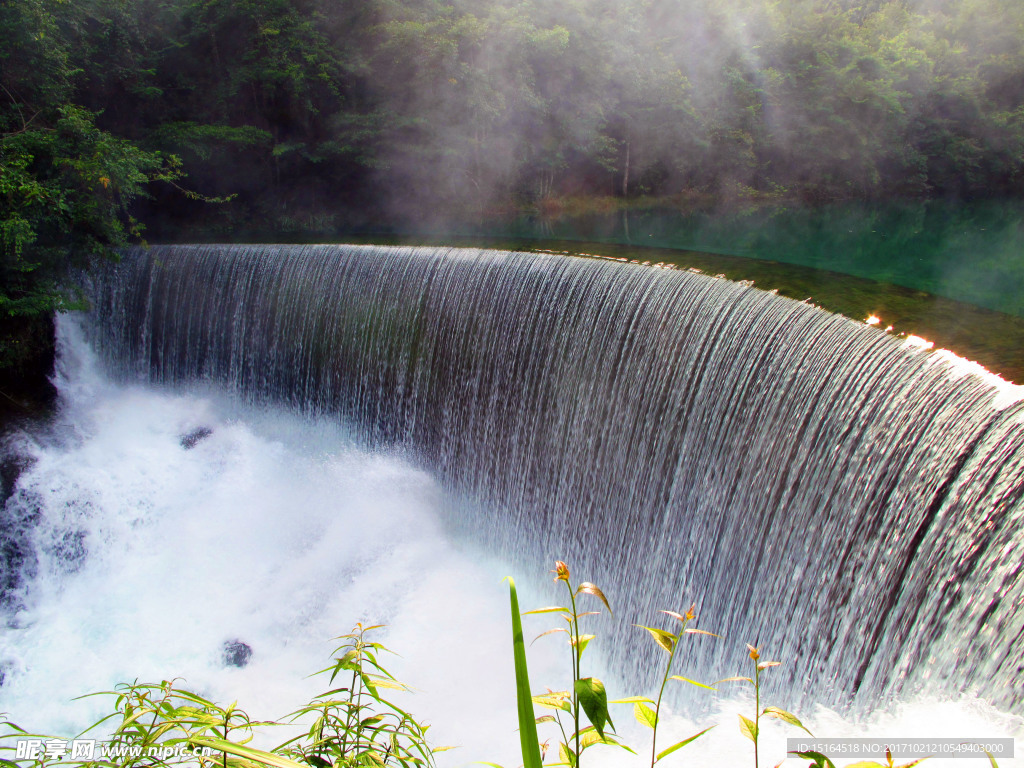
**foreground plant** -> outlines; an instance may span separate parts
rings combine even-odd
[[[754,767],[758,768],[759,764],[758,743],[760,732],[760,721],[762,717],[771,717],[780,719],[803,730],[813,736],[797,717],[790,712],[774,706],[767,706],[761,709],[761,675],[765,670],[781,665],[779,661],[760,661],[760,653],[757,648],[748,644],[748,654],[754,665],[753,677],[738,676],[727,678],[717,682],[741,681],[749,683],[754,687],[755,697],[754,720],[738,714],[740,722],[740,732],[754,743]]]
[[[541,768],[542,761],[537,732],[537,720],[534,714],[533,699],[528,674],[524,637],[516,589],[514,580],[509,577],[511,611],[513,630],[513,646],[517,694],[517,706],[523,763],[524,768]]]
[[[207,766],[228,766],[228,755],[244,756],[254,761],[279,768],[304,768],[299,764],[279,756],[245,746],[253,737],[255,727],[275,725],[269,722],[253,721],[236,703],[223,707],[194,693],[177,687],[175,681],[164,681],[158,684],[138,683],[120,685],[113,691],[100,692],[83,697],[114,696],[114,710],[70,741],[26,732],[13,723],[4,722],[7,732],[0,736],[0,753],[13,753],[16,760],[0,759],[4,765],[39,766],[55,763],[93,767],[175,766],[185,764]],[[110,734],[104,741],[87,735],[95,730]],[[35,747],[30,750],[24,749],[26,744]]]
[[[607,727],[615,728],[608,711],[608,701],[604,683],[595,677],[582,677],[581,667],[583,654],[594,635],[580,633],[580,619],[587,616],[599,615],[599,611],[579,612],[576,598],[585,595],[597,596],[611,615],[610,604],[603,593],[594,583],[582,582],[574,590],[570,583],[570,571],[564,562],[556,561],[554,580],[564,582],[569,595],[569,605],[547,607],[527,612],[523,615],[551,613],[558,613],[568,624],[567,628],[556,628],[543,633],[539,637],[556,633],[568,634],[572,667],[572,691],[549,691],[545,694],[532,697],[533,703],[554,710],[554,715],[547,715],[536,719],[536,723],[555,722],[563,736],[559,746],[560,765],[578,766],[583,752],[596,744],[610,744],[634,752],[605,732]],[[590,726],[581,726],[580,709],[590,721]],[[567,717],[569,731],[563,719],[563,712]]]
[[[716,726],[711,726],[658,752],[657,747],[657,731],[660,723],[662,699],[669,679],[675,680],[713,691],[713,687],[691,679],[671,674],[672,667],[683,636],[696,634],[719,637],[713,633],[686,626],[696,618],[694,605],[685,614],[669,611],[660,611],[676,620],[679,624],[679,630],[674,633],[659,629],[638,625],[642,629],[646,630],[657,645],[669,654],[656,701],[642,697],[633,697],[617,700],[612,703],[634,703],[634,717],[643,725],[652,729],[651,764],[652,768],[657,762],[694,741]]]
[[[30,734],[13,723],[0,720],[7,732],[0,734],[0,756],[0,765],[38,768],[60,761],[61,765],[126,768],[198,765],[202,768],[263,765],[279,768],[326,768],[330,766],[434,766],[433,754],[448,748],[431,748],[426,741],[427,727],[381,695],[381,690],[409,690],[380,664],[379,655],[388,651],[383,645],[366,640],[366,634],[380,627],[357,625],[353,632],[337,639],[345,641],[336,651],[335,663],[316,674],[330,673],[330,683],[341,677],[346,684],[326,691],[288,717],[289,721],[312,717],[310,731],[290,739],[269,752],[248,745],[262,728],[281,724],[273,721],[254,721],[234,703],[226,708],[167,681],[157,684],[124,684],[111,691],[91,695],[114,695],[114,710],[72,741]],[[89,732],[110,734],[96,751],[97,737],[88,737]],[[24,748],[29,739],[34,747],[30,755]]]
[[[378,660],[379,654],[391,652],[380,643],[367,641],[366,634],[381,627],[357,625],[353,632],[336,638],[344,642],[335,651],[335,663],[316,674],[330,673],[331,685],[340,676],[347,678],[346,685],[326,691],[288,717],[292,721],[309,716],[315,717],[307,735],[294,737],[274,750],[309,765],[323,766],[354,764],[416,766],[433,764],[433,753],[447,748],[430,749],[425,736],[429,726],[421,725],[408,713],[382,696],[381,690],[408,690],[407,686],[395,679]]]

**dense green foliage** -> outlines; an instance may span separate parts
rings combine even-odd
[[[112,249],[139,234],[139,225],[129,212],[133,200],[144,192],[149,182],[160,178],[171,183],[181,175],[175,158],[148,151],[97,126],[95,114],[78,103],[74,84],[80,73],[72,63],[73,41],[53,11],[72,9],[42,0],[4,0],[0,5],[0,368],[16,389],[39,389],[44,372],[52,345],[48,319],[53,312],[80,305],[67,281],[68,273],[113,253]]]
[[[55,104],[68,98],[97,114],[99,127],[149,150],[181,155],[193,186],[207,194],[240,194],[231,207],[190,205],[167,188],[143,212],[184,220],[197,216],[288,230],[397,213],[415,215],[573,194],[734,196],[755,192],[821,199],[937,194],[1020,194],[1024,159],[1024,6],[1014,0],[579,0],[554,4],[531,0],[372,0],[358,3],[321,0],[33,0],[4,7],[32,10],[47,33],[7,32],[2,47],[31,63],[32,75],[5,65],[5,87],[47,91]],[[13,131],[24,115],[6,104],[5,131]]]
[[[68,267],[83,266],[138,233],[138,224],[130,215],[129,206],[153,179],[173,180],[179,176],[175,161],[156,152],[147,151],[96,126],[96,114],[74,103],[73,79],[78,75],[70,60],[70,45],[44,0],[25,0],[0,4],[0,55],[3,61],[0,106],[0,315],[31,317],[76,305],[73,298],[61,286]]]

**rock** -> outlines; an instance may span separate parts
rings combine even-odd
[[[0,508],[0,611],[11,616],[23,607],[23,589],[35,578],[38,568],[38,558],[32,534],[41,514],[42,499],[31,490],[19,488],[17,481],[20,474],[32,464],[18,456],[6,456],[0,467],[0,479],[2,483],[2,504]]]
[[[180,441],[181,446],[186,450],[192,449],[198,443],[212,434],[212,429],[205,427],[200,427],[181,436]]]
[[[225,666],[232,666],[240,668],[245,667],[249,662],[252,656],[252,648],[247,644],[237,639],[224,642],[222,656]]]
[[[3,506],[14,493],[19,477],[36,462],[35,458],[20,453],[15,449],[5,445],[3,454],[0,458],[0,506]]]

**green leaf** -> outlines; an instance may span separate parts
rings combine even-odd
[[[590,641],[596,637],[593,635],[582,635],[577,638],[570,638],[570,644],[574,647],[578,645],[581,657]]]
[[[578,587],[576,593],[577,595],[582,593],[594,595],[600,599],[610,614],[614,615],[606,598],[602,591],[594,584],[587,582],[583,582]]]
[[[694,735],[675,744],[658,753],[655,759],[655,763],[659,761],[670,754],[694,741],[712,729],[717,726],[711,726]]]
[[[692,685],[710,690],[716,690],[713,686],[701,683],[684,677],[673,675],[670,679],[676,680],[692,684]]]
[[[568,630],[564,628],[556,628],[544,632],[537,636],[531,641],[531,645],[536,642],[536,640],[541,638],[541,637],[555,633],[564,633],[569,634]]]
[[[348,669],[350,669],[351,662],[358,657],[358,652],[354,650],[349,650],[339,659],[337,661],[338,666]]]
[[[528,611],[521,615],[528,615],[548,613],[555,612],[569,612],[567,608],[563,607],[552,606]]]
[[[718,638],[721,638],[721,636],[711,632],[699,629],[693,628],[687,628],[682,631],[687,634],[697,634],[710,636]]]
[[[756,743],[757,740],[758,730],[756,723],[742,715],[738,715],[740,722],[740,730],[743,735],[752,741]]]
[[[579,731],[580,743],[580,754],[590,747],[599,744],[619,747],[635,755],[637,753],[629,747],[618,742],[613,736],[606,734],[602,737],[593,726],[587,726]]]
[[[658,717],[654,709],[642,702],[638,702],[634,704],[634,715],[636,719],[640,724],[645,725],[653,729],[657,725]]]
[[[522,757],[524,768],[542,768],[542,763],[533,707],[533,698],[530,691],[525,646],[516,589],[513,579],[509,577],[511,611],[513,632],[513,647],[516,678],[517,704]]]
[[[579,698],[579,702],[590,721],[600,735],[604,739],[604,728],[606,723],[611,723],[607,708],[607,700],[605,688],[602,682],[595,678],[590,677],[576,680],[574,688]]]
[[[612,700],[608,703],[620,704],[642,702],[642,703],[655,704],[654,700],[644,697],[627,697],[620,699]]]
[[[359,671],[358,676],[361,680],[364,686],[375,699],[380,699],[379,694],[377,693],[375,681],[366,673],[360,672]]]
[[[607,743],[605,736],[593,729],[588,729],[580,733],[579,749],[581,754],[585,750],[593,745]]]
[[[983,750],[988,757],[992,768],[999,768],[994,755],[987,750]]]
[[[665,650],[671,654],[677,637],[663,630],[648,627],[641,625],[635,625],[649,632],[656,643]]]
[[[377,676],[373,676],[373,685],[377,688],[381,688],[406,691],[404,690],[408,690],[407,686],[397,681],[381,678]]]
[[[816,768],[835,768],[834,763],[824,754],[813,751],[808,751],[804,752],[791,752],[788,754],[793,754],[801,758],[812,760],[813,764]]]
[[[712,684],[717,686],[718,684],[726,682],[739,681],[745,681],[753,684],[753,680],[750,677],[736,676],[723,679],[716,681]]]
[[[293,761],[275,754],[240,745],[220,738],[209,737],[190,739],[188,743],[202,747],[208,747],[214,750],[231,754],[253,761],[278,768],[307,768],[304,764]]]
[[[531,697],[533,703],[547,708],[556,709],[568,712],[571,712],[571,705],[567,695],[553,694],[545,694]]]
[[[796,716],[789,712],[773,706],[768,706],[762,711],[762,715],[777,718],[802,729],[810,735],[814,736],[802,723]]]
[[[559,753],[562,763],[574,767],[577,762],[577,757],[574,751],[569,746],[564,743],[559,743]]]

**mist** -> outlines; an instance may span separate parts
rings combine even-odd
[[[781,198],[803,201],[1020,195],[1024,155],[1024,7],[1008,0],[841,0],[658,0],[543,2],[383,0],[360,4],[305,0],[262,0],[250,3],[139,0],[123,4],[96,0],[57,12],[73,59],[82,59],[76,94],[86,107],[100,111],[102,127],[182,157],[191,188],[204,195],[236,195],[221,207],[197,204],[169,188],[141,210],[144,217],[236,225],[240,220],[284,230],[318,229],[386,220],[442,223],[454,216],[527,207],[543,210],[571,197],[658,198],[677,203]]]

